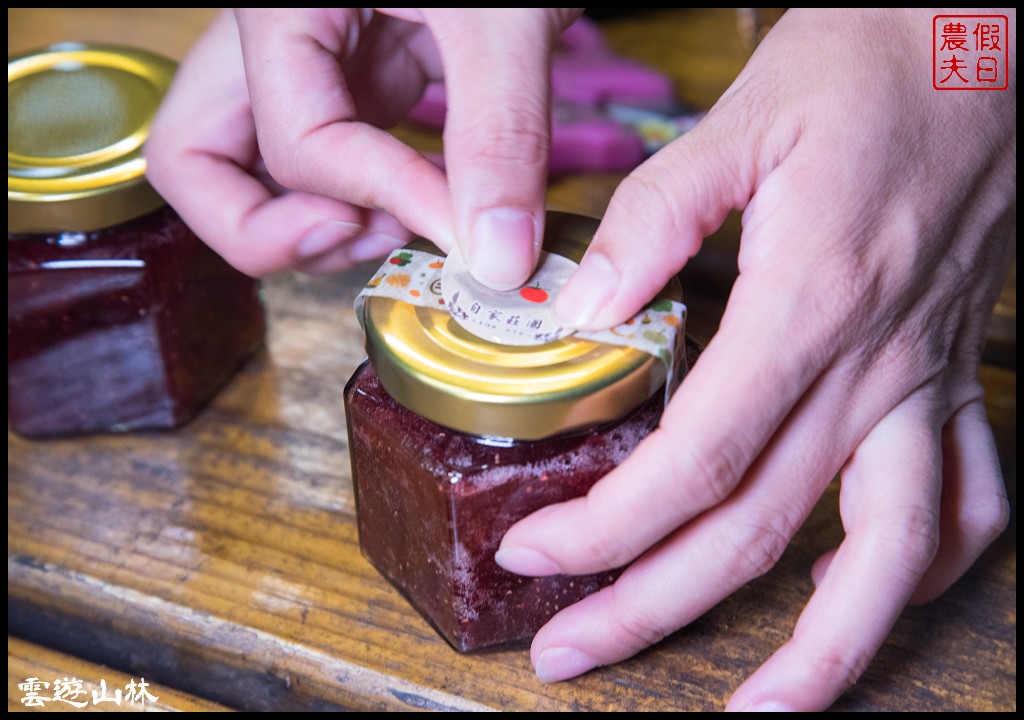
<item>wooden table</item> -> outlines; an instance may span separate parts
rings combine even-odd
[[[732,691],[786,639],[811,591],[810,563],[841,538],[835,487],[829,491],[775,569],[732,596],[687,628],[632,659],[563,684],[545,685],[534,678],[525,649],[465,657],[454,653],[363,558],[358,549],[341,390],[363,355],[361,335],[351,307],[356,292],[375,267],[369,264],[329,278],[282,273],[265,281],[270,334],[264,349],[194,421],[176,432],[33,442],[9,434],[9,709],[23,709],[20,673],[107,673],[108,683],[130,676],[195,699],[177,706],[197,708],[276,709],[716,710],[721,709]],[[908,609],[865,675],[835,706],[847,710],[1012,710],[1016,708],[1016,539],[1013,525],[955,587],[930,606]],[[683,97],[707,108],[728,85],[747,57],[733,10],[629,13],[605,21],[614,46],[673,75]],[[9,9],[9,53],[60,40],[106,40],[140,45],[180,58],[212,15],[210,10],[130,9]],[[738,222],[734,216],[685,272],[694,335],[705,342],[714,332],[735,267]],[[981,372],[1015,511],[1015,337],[1012,363],[985,366]],[[551,204],[564,209],[600,214],[620,175],[572,176],[552,183]]]

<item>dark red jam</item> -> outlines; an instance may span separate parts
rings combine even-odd
[[[12,431],[28,436],[39,436],[174,427],[191,418],[262,344],[265,334],[265,317],[257,280],[238,272],[200,241],[171,208],[165,207],[123,224],[79,234],[8,234],[8,361],[9,421]]]
[[[345,402],[362,553],[459,652],[515,645],[529,640],[553,614],[614,581],[620,570],[585,576],[524,577],[505,571],[494,562],[494,555],[504,534],[515,522],[546,505],[578,497],[623,460],[658,424],[665,401],[660,391],[619,421],[602,427],[530,441],[482,437],[452,430],[405,409],[383,389],[372,366],[364,361],[345,388]],[[699,351],[688,338],[687,353],[691,365]]]

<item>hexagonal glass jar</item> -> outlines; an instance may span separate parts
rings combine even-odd
[[[264,342],[265,320],[258,282],[231,267],[200,240],[147,182],[141,149],[153,115],[174,74],[175,65],[165,58],[134,48],[68,43],[9,58],[8,295],[8,408],[10,429],[30,437],[174,427],[190,419]]]
[[[605,474],[623,462],[642,439],[657,427],[664,405],[665,368],[659,361],[635,348],[612,347],[572,337],[529,348],[503,346],[475,337],[458,326],[444,310],[416,307],[388,298],[369,298],[364,311],[368,358],[355,372],[344,393],[361,547],[365,556],[458,651],[467,652],[525,643],[558,611],[614,581],[620,570],[585,576],[524,577],[503,570],[493,559],[502,537],[513,523],[544,506],[582,496]],[[571,238],[580,244],[565,254],[578,261],[597,221],[561,214],[549,214],[545,249],[562,250],[554,240]],[[687,360],[696,360],[697,346],[687,341]]]

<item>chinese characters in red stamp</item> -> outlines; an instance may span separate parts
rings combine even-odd
[[[933,19],[933,88],[940,90],[1004,90],[1008,88],[1009,70],[1008,66],[1009,56],[1008,18],[1004,15],[936,15]]]

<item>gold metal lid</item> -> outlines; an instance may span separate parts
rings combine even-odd
[[[64,43],[8,58],[8,232],[90,231],[136,218],[166,204],[145,179],[146,163],[141,151],[154,115],[177,69],[173,61],[140,49],[98,44]]]
[[[474,336],[460,326],[446,310],[413,305],[390,297],[367,297],[363,312],[368,356],[385,389],[402,405],[422,416],[453,429],[477,435],[533,440],[615,420],[644,402],[665,383],[665,365],[655,357],[636,348],[606,344],[569,336],[539,346],[504,346]],[[547,216],[544,249],[579,262],[597,227],[596,219],[550,211]],[[675,280],[661,296],[680,301],[683,292]],[[420,239],[409,248],[442,255],[439,249]]]

